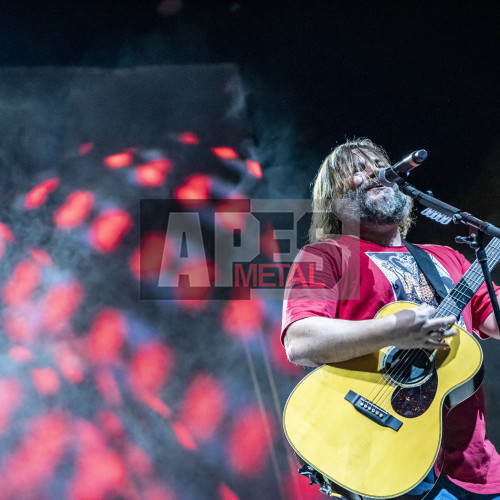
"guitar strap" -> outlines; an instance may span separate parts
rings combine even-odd
[[[448,294],[443,281],[436,267],[429,254],[421,248],[408,242],[403,240],[403,243],[414,258],[418,266],[435,290],[442,301]]]

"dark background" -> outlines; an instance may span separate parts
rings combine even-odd
[[[2,36],[0,63],[4,66],[36,66],[43,65],[121,67],[156,64],[186,64],[232,62],[238,64],[247,92],[247,104],[272,194],[307,196],[308,185],[321,159],[345,137],[366,136],[383,145],[395,161],[414,149],[427,148],[430,158],[415,176],[415,181],[449,201],[481,199],[474,207],[480,216],[493,215],[499,177],[493,174],[498,146],[497,38],[498,4],[492,1],[467,2],[355,1],[266,2],[252,1],[149,1],[133,2],[76,0],[69,2],[3,2],[0,24]],[[285,171],[293,176],[284,183]]]

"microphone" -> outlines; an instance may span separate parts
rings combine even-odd
[[[390,187],[395,183],[401,183],[405,181],[404,177],[408,176],[410,171],[419,166],[428,156],[427,151],[422,149],[414,152],[399,162],[392,166],[381,170],[379,173],[379,181],[382,185]]]

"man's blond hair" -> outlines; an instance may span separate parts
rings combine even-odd
[[[389,157],[384,149],[367,138],[351,139],[335,148],[323,161],[313,183],[313,217],[309,232],[309,239],[311,243],[317,242],[341,233],[341,223],[339,219],[333,212],[333,202],[352,188],[352,177],[359,169],[358,162],[355,156],[360,154],[365,155],[368,162],[373,162],[366,154],[366,150],[375,154],[384,162],[386,167],[390,166]],[[403,239],[412,225],[411,209],[409,214],[400,222],[399,228]]]

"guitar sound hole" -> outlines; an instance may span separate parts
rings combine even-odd
[[[417,385],[427,379],[432,373],[434,365],[433,359],[434,357],[431,352],[420,349],[410,350],[403,350],[393,347],[387,354],[384,365],[384,372],[387,377],[399,385],[407,386],[412,385]]]

